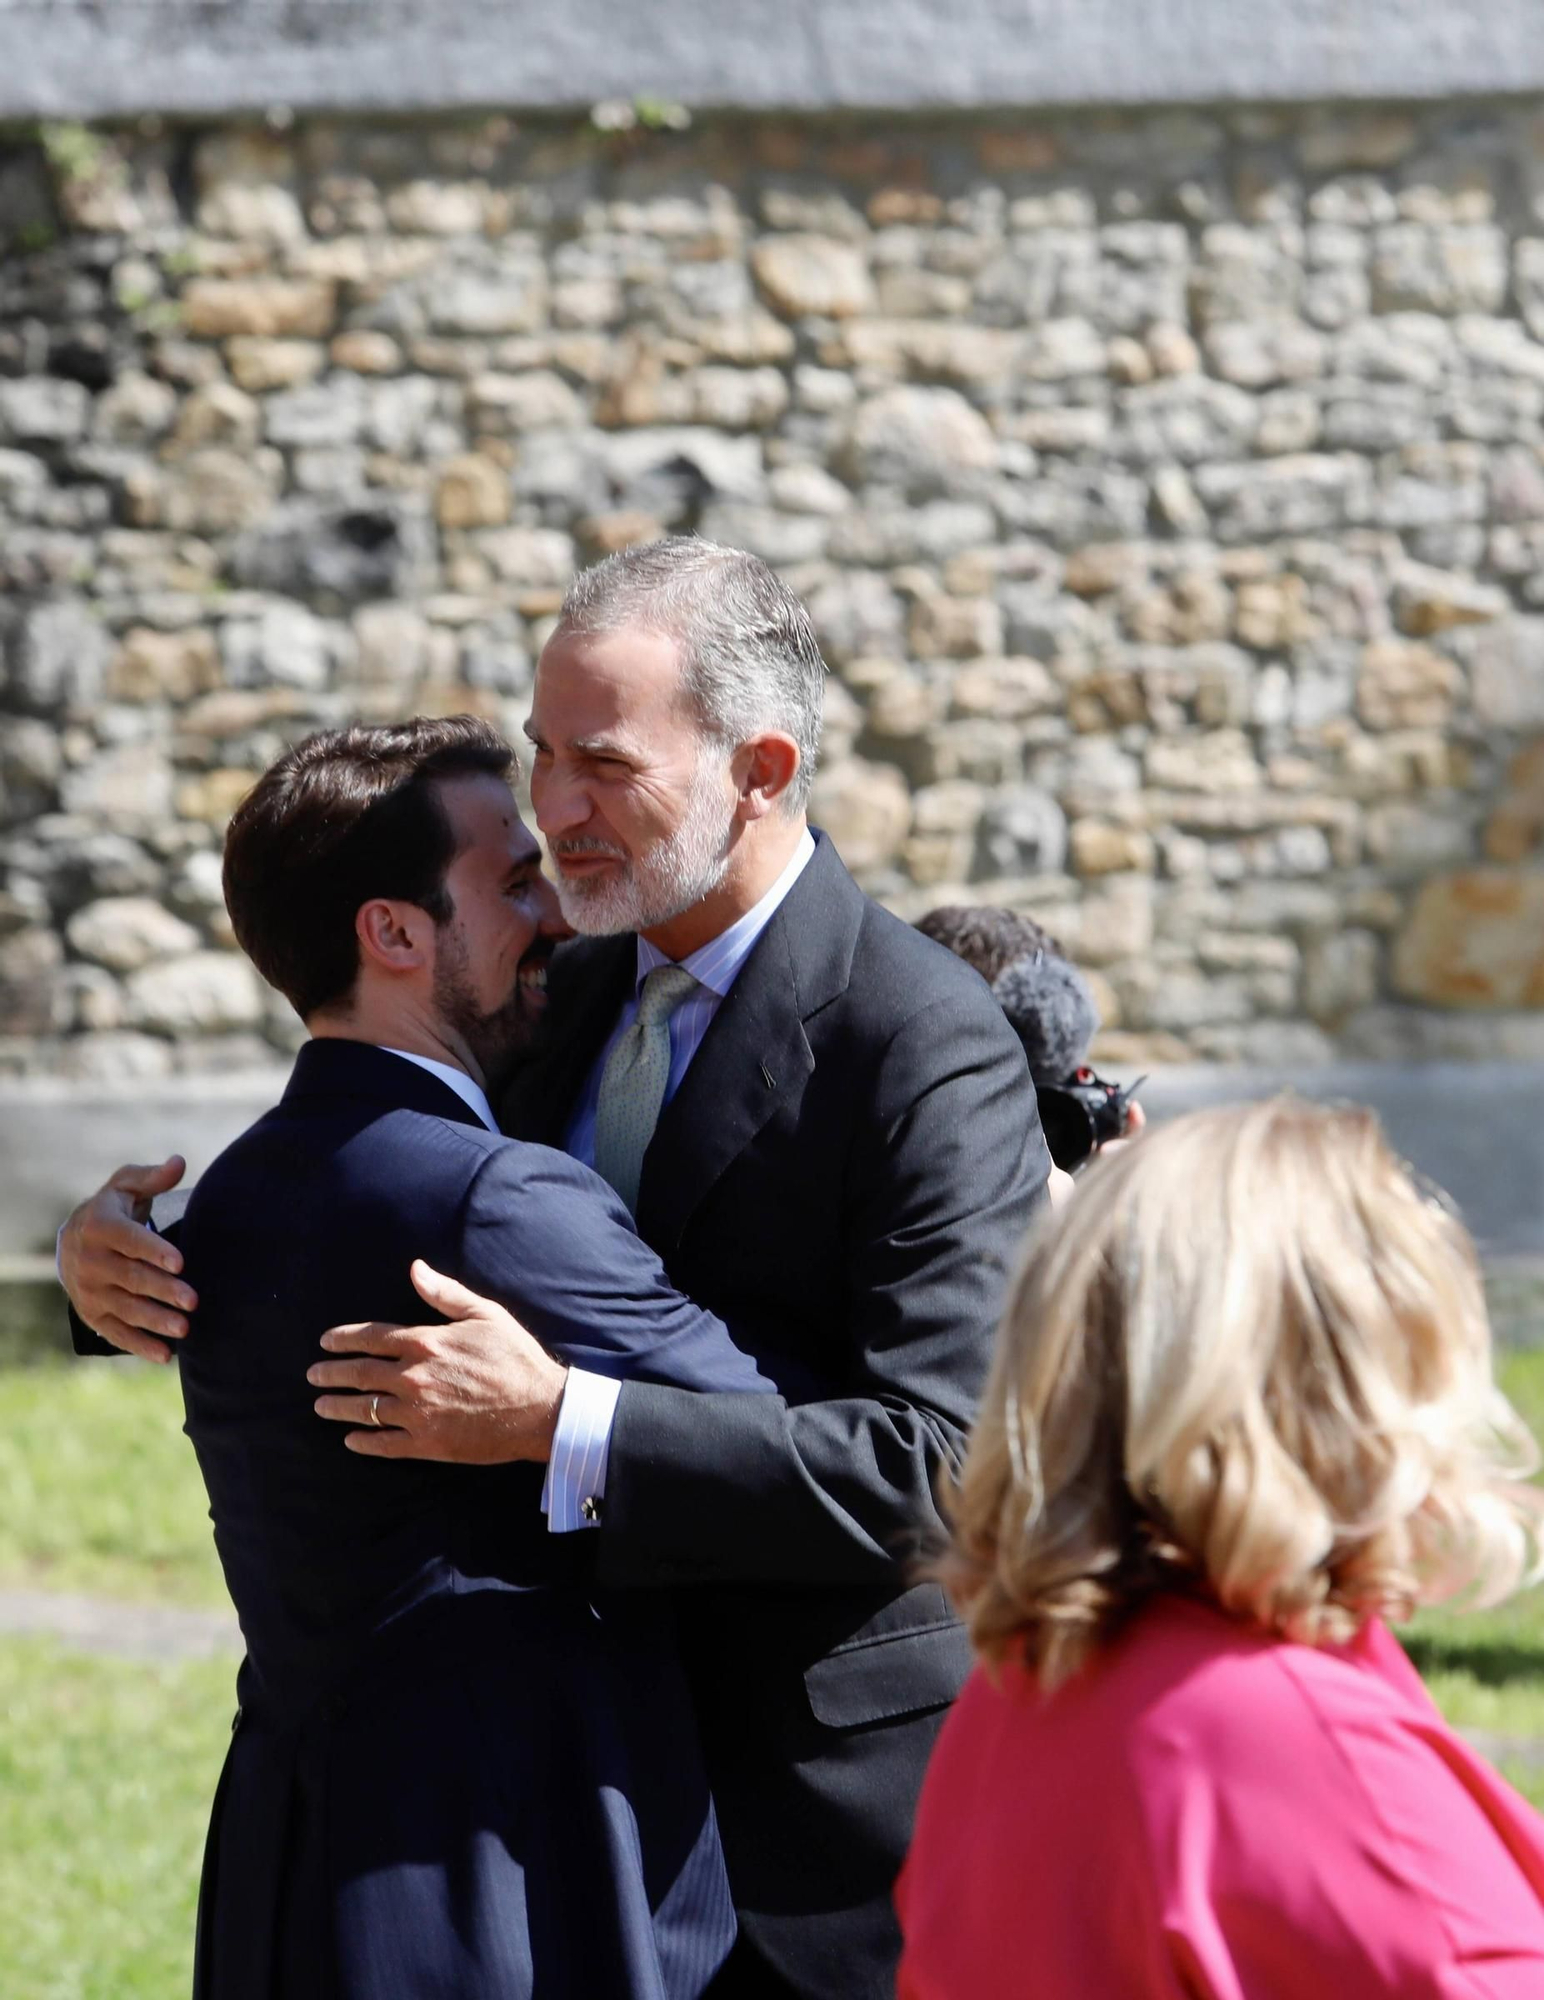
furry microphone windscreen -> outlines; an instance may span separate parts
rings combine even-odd
[[[1069,961],[1039,950],[1006,966],[991,989],[1024,1047],[1033,1078],[1050,1083],[1066,1082],[1083,1062],[1100,1021],[1094,998],[1082,974]]]

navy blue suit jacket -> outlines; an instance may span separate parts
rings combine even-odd
[[[367,1317],[414,1322],[425,1315],[406,1274],[415,1254],[507,1305],[564,1361],[682,1389],[760,1392],[772,1386],[717,1319],[678,1294],[607,1184],[564,1155],[489,1133],[448,1086],[394,1054],[358,1043],[324,1040],[303,1047],[283,1101],[231,1145],[197,1184],[178,1234],[200,1307],[180,1360],[189,1430],[208,1489],[218,1549],[247,1643],[238,1722],[213,1815],[200,1905],[199,1990],[209,2000],[287,2000],[393,1993],[493,1996],[695,1995],[729,1946],[734,1922],[667,1601],[656,1594],[605,1596],[588,1587],[589,1537],[551,1537],[539,1512],[540,1467],[465,1468],[370,1459],[345,1450],[341,1428],[317,1419],[306,1374],[327,1325]]]

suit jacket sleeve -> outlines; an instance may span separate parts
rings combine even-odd
[[[1050,1168],[1022,1052],[995,1007],[952,992],[918,1009],[884,1047],[846,1178],[849,1394],[793,1405],[782,1397],[685,1396],[636,1381],[623,1385],[611,1440],[599,1573],[606,1583],[644,1585],[694,1580],[893,1584],[896,1563],[914,1559],[942,1528],[934,1496],[941,1470],[957,1461],[981,1391],[1008,1269]]]
[[[675,1290],[655,1253],[639,1238],[624,1204],[605,1181],[569,1156],[543,1147],[505,1146],[489,1154],[470,1184],[463,1221],[459,1272],[464,1283],[506,1305],[559,1360],[601,1375],[630,1377],[687,1391],[738,1391],[759,1402],[774,1386],[751,1357],[736,1346],[723,1322]]]

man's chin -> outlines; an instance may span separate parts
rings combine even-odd
[[[560,874],[557,885],[560,910],[565,921],[578,935],[601,936],[617,935],[638,928],[630,899],[624,900],[613,894],[604,894],[589,886],[581,889],[576,882],[565,881]]]

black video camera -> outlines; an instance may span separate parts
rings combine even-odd
[[[1084,1161],[1104,1143],[1121,1135],[1125,1129],[1129,1106],[1145,1075],[1125,1089],[1100,1078],[1091,1067],[1080,1065],[1064,1083],[1052,1084],[1036,1080],[1036,1091],[1042,1127],[1054,1164],[1069,1171]]]

